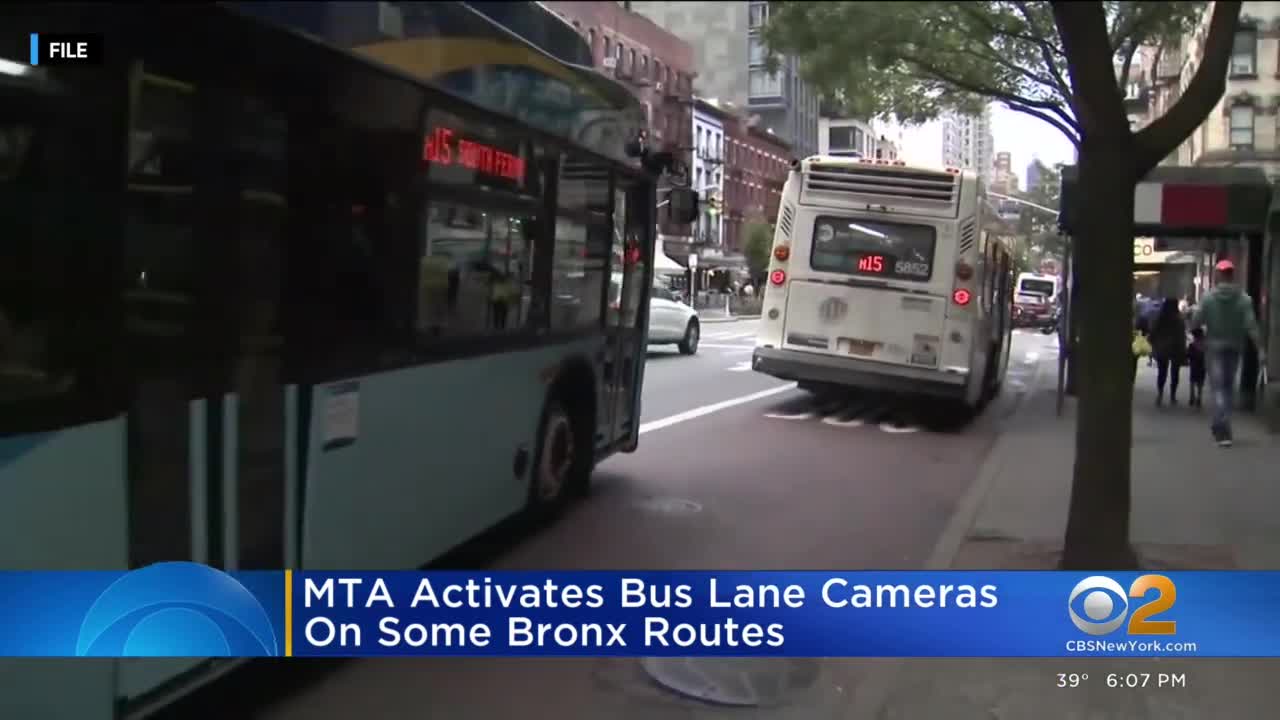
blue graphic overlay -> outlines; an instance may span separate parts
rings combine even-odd
[[[279,572],[226,573],[195,563],[176,562],[156,564],[130,572],[0,572],[0,615],[10,622],[0,626],[0,655],[15,657],[258,657],[282,655],[284,646],[284,574]]]
[[[1280,656],[1280,627],[1269,620],[1280,594],[1280,573],[1187,572],[1162,575],[1128,573],[1094,576],[1061,572],[821,572],[335,573],[293,574],[292,647],[297,656],[445,655],[450,656],[726,656],[881,657]]]
[[[38,66],[40,54],[39,35],[38,33],[30,33],[30,64],[33,66]]]
[[[464,656],[1057,657],[1280,657],[1280,626],[1273,619],[1280,596],[1280,572],[1085,573],[1056,572],[292,572],[225,572],[192,563],[164,563],[130,572],[0,572],[0,655],[12,657],[337,656],[358,657],[408,655]]]

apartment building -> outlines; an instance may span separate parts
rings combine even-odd
[[[819,142],[818,153],[824,155],[890,159],[898,159],[898,147],[874,121],[870,122],[849,118],[819,117]]]
[[[819,100],[817,94],[800,78],[796,59],[784,56],[777,72],[771,74],[765,68],[765,50],[759,33],[768,19],[769,3],[753,0],[731,0],[720,2],[643,1],[620,4],[651,19],[692,46],[699,73],[695,85],[698,96],[718,98],[759,116],[761,127],[770,128],[801,157],[818,152]]]
[[[693,233],[695,243],[704,247],[720,248],[723,243],[723,214],[725,147],[726,143],[725,124],[726,119],[732,119],[731,115],[717,104],[702,98],[695,98],[693,112],[693,129],[694,147],[690,175],[693,187],[701,193],[703,199],[701,215]]]
[[[594,66],[629,86],[636,97],[645,105],[652,145],[674,152],[687,166],[693,164],[693,85],[696,73],[693,50],[688,43],[641,15],[627,9],[619,3],[605,0],[582,2],[545,2],[541,4],[570,24],[588,42]],[[676,225],[660,214],[660,235],[675,241],[687,240],[693,231],[688,225]]]

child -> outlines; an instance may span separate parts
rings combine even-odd
[[[1190,407],[1202,407],[1202,396],[1206,373],[1204,347],[1204,328],[1195,328],[1192,332],[1192,341],[1187,350],[1187,359],[1189,367],[1190,381]]]

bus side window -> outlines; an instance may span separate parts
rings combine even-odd
[[[556,331],[602,326],[605,303],[611,301],[606,292],[610,282],[609,261],[610,227],[608,215],[610,206],[609,185],[609,168],[586,157],[567,155],[562,158],[558,197],[558,215],[555,221],[554,258],[551,293],[551,328]]]
[[[521,330],[528,324],[531,306],[532,256],[538,218],[524,210],[483,207],[462,202],[436,201],[428,204],[423,230],[418,282],[417,330],[428,338],[451,336],[473,336]]]

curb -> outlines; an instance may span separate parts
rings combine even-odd
[[[705,324],[724,323],[734,322],[742,320],[749,320],[760,319],[761,315],[741,315],[722,318],[700,318],[700,321]]]
[[[1013,444],[1001,431],[983,462],[974,481],[961,497],[956,508],[924,566],[924,571],[943,571],[949,569],[965,539],[973,528],[994,483],[1006,466]],[[899,658],[877,665],[855,689],[849,717],[857,720],[881,717],[908,659]],[[1006,418],[1014,416],[1033,393],[1038,392],[1042,365],[1038,363],[1026,391],[1016,399]]]

